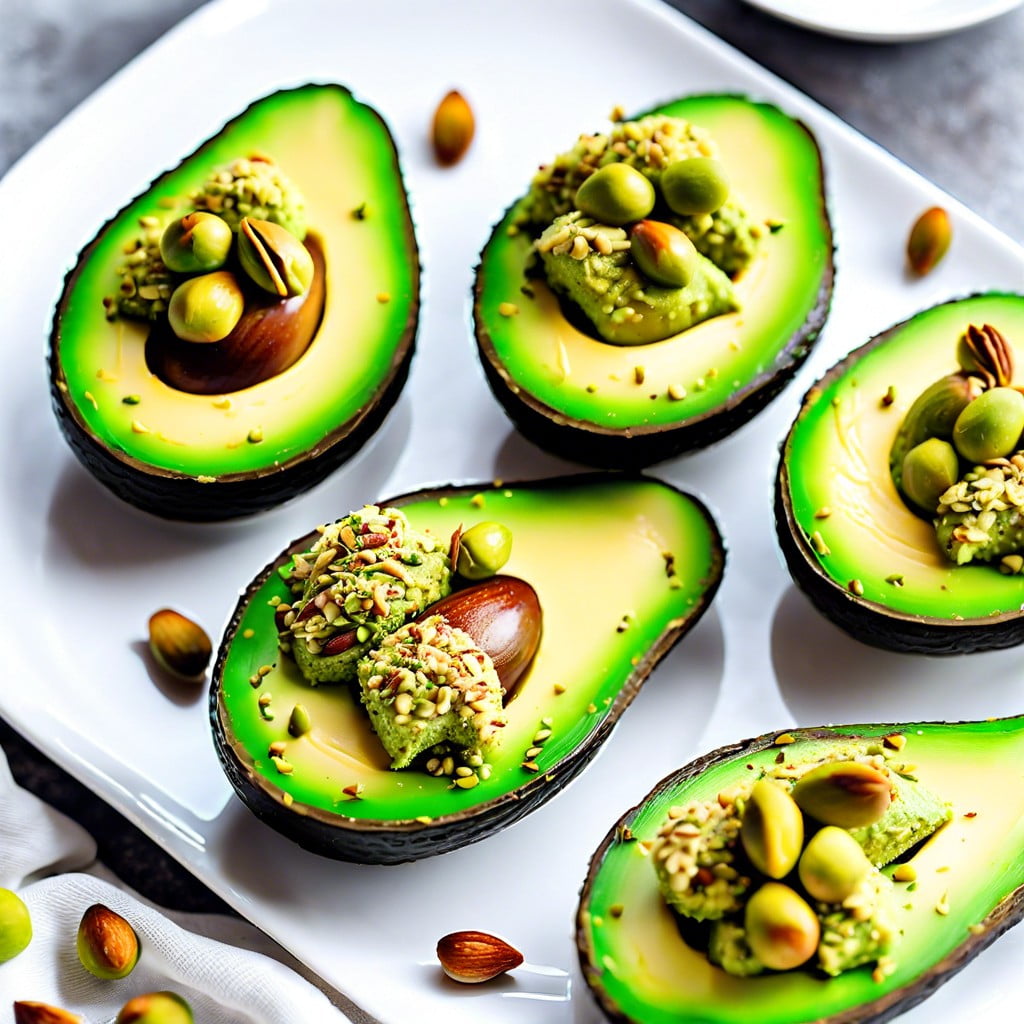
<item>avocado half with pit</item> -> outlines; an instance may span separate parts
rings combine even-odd
[[[995,326],[1016,350],[1018,365],[1024,357],[1024,294],[988,293],[931,307],[881,333],[838,363],[811,387],[781,450],[775,497],[776,530],[791,576],[822,613],[856,638],[883,648],[936,654],[959,653],[1012,646],[1024,640],[1024,575],[1003,575],[994,564],[954,565],[943,553],[930,519],[916,515],[897,492],[889,470],[889,452],[905,415],[917,397],[940,378],[957,370],[956,342],[970,324]]]
[[[309,85],[261,98],[116,214],[82,251],[68,276],[54,316],[49,355],[52,402],[62,431],[81,463],[120,498],[159,515],[177,519],[218,520],[253,513],[273,506],[307,489],[351,457],[374,433],[401,392],[412,355],[419,305],[419,263],[412,223],[394,142],[380,115],[339,85]],[[163,343],[160,328],[121,315],[108,320],[104,300],[117,293],[120,267],[139,235],[141,218],[157,218],[158,224],[189,211],[188,194],[200,189],[210,174],[240,159],[270,157],[304,197],[309,229],[305,239],[318,267],[313,289],[320,298],[298,348],[278,363],[281,347],[291,345],[291,322],[266,329],[267,310],[255,309],[240,365],[220,358],[223,343],[178,342],[156,359],[152,348]],[[184,356],[193,362],[175,376],[175,368]],[[200,381],[179,386],[179,377]]]
[[[313,852],[344,860],[384,864],[420,859],[473,843],[515,822],[561,790],[591,760],[656,664],[701,617],[719,586],[724,560],[721,536],[701,502],[653,478],[585,475],[501,487],[488,484],[426,490],[384,503],[402,508],[412,526],[445,541],[459,526],[489,519],[506,525],[513,533],[512,557],[502,571],[525,581],[535,589],[544,618],[536,656],[506,705],[507,723],[496,748],[489,756],[492,775],[467,791],[420,770],[394,771],[357,698],[346,686],[308,686],[290,658],[279,653],[272,601],[290,595],[277,570],[308,546],[315,533],[294,542],[260,573],[243,593],[222,640],[213,675],[211,715],[217,753],[237,794],[259,818]],[[299,702],[308,712],[311,729],[297,739],[287,733],[291,709]],[[267,751],[277,742],[292,771],[280,773]],[[551,735],[539,745],[534,740],[542,729]]]
[[[716,143],[733,191],[753,222],[765,229],[757,256],[734,283],[740,310],[712,318],[662,341],[640,345],[615,345],[598,340],[565,311],[545,280],[527,272],[533,239],[515,227],[522,200],[512,206],[495,228],[481,255],[474,290],[474,315],[478,349],[492,392],[524,435],[542,447],[573,460],[606,467],[632,467],[649,464],[714,442],[747,422],[782,389],[806,357],[825,323],[833,289],[833,247],[820,151],[809,129],[774,106],[735,95],[697,95],[663,105],[648,113],[680,117],[706,130]]]
[[[880,724],[793,730],[783,736],[772,734],[717,749],[661,781],[639,805],[626,813],[611,829],[592,858],[576,916],[577,943],[584,976],[608,1020],[638,1024],[800,1024],[864,1024],[888,1020],[927,997],[1024,915],[1024,792],[1005,785],[1007,776],[1017,776],[1024,753],[1024,718],[961,723]],[[885,737],[897,732],[907,738],[901,756],[915,764],[915,778],[952,806],[952,819],[924,843],[899,859],[913,865],[916,881],[896,884],[894,911],[901,935],[892,951],[893,973],[875,978],[869,964],[829,978],[805,969],[738,978],[711,964],[704,952],[688,944],[659,892],[655,869],[642,844],[653,839],[671,807],[697,800],[712,800],[730,785],[776,764],[780,755],[789,763],[855,737]]]

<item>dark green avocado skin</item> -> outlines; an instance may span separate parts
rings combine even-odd
[[[600,968],[593,962],[584,916],[593,883],[609,850],[620,838],[623,829],[628,829],[643,806],[722,761],[740,760],[757,752],[776,747],[777,731],[727,745],[710,752],[661,780],[640,803],[626,811],[610,829],[590,860],[587,875],[582,886],[575,922],[575,941],[580,968],[592,996],[605,1018],[615,1024],[644,1024],[623,1013],[603,987]],[[816,1020],[812,1024],[882,1024],[900,1016],[929,997],[1004,933],[1024,919],[1024,886],[1010,894],[986,922],[984,930],[962,943],[945,959],[936,964],[913,984],[866,1005]],[[830,738],[840,739],[858,736],[857,725],[833,729],[808,728],[784,730],[798,739]],[[903,723],[891,723],[891,731],[898,731],[905,727]]]
[[[149,513],[168,519],[197,522],[211,522],[235,519],[271,509],[306,491],[324,479],[355,455],[379,429],[397,400],[407,380],[413,349],[411,342],[376,402],[364,408],[347,433],[315,458],[297,460],[289,466],[267,476],[252,476],[203,484],[194,478],[170,475],[137,474],[126,488],[126,467],[71,417],[56,388],[51,387],[51,402],[62,433],[77,458],[96,479],[118,497]]]
[[[860,599],[825,576],[815,566],[815,557],[794,520],[787,498],[789,491],[784,445],[775,489],[774,510],[777,538],[789,572],[797,586],[828,619],[856,639],[875,648],[900,652],[942,656],[1008,648],[1024,643],[1024,616],[994,620],[990,623],[960,624],[956,622],[894,615],[882,606]]]
[[[593,759],[655,666],[698,622],[718,591],[725,562],[725,548],[710,511],[695,497],[688,495],[711,529],[717,570],[688,619],[665,631],[634,669],[608,714],[573,754],[559,762],[555,771],[531,776],[514,790],[488,802],[484,807],[426,824],[413,821],[376,821],[349,817],[339,824],[328,824],[284,806],[257,783],[234,749],[221,713],[218,686],[231,645],[252,594],[297,551],[307,550],[315,533],[297,539],[261,571],[241,595],[225,629],[211,676],[209,715],[216,752],[226,776],[241,800],[260,820],[314,854],[348,862],[383,865],[405,863],[449,852],[486,838],[510,826],[562,791]],[[398,507],[416,501],[476,492],[487,484],[470,484],[428,489],[385,500],[379,504]],[[584,483],[609,479],[610,474],[586,473],[540,481],[506,483],[507,487],[556,488],[568,481]]]
[[[596,425],[579,421],[557,422],[565,416],[523,391],[512,389],[506,376],[488,355],[487,326],[478,320],[478,346],[487,381],[496,399],[521,433],[540,448],[567,460],[602,469],[640,469],[713,444],[737,430],[761,411],[785,388],[808,356],[827,319],[831,300],[834,273],[831,264],[823,277],[815,308],[771,369],[712,413],[689,421],[677,427],[640,433],[605,431]]]
[[[413,296],[406,328],[386,374],[373,397],[349,421],[337,425],[314,446],[274,470],[221,477],[214,483],[202,483],[194,477],[147,466],[139,472],[76,420],[58,385],[61,371],[58,344],[64,302],[93,247],[130,205],[153,188],[169,171],[161,175],[105,222],[77,257],[64,279],[62,297],[54,310],[48,355],[51,404],[61,432],[75,456],[97,481],[121,499],[149,513],[171,520],[206,522],[230,520],[269,510],[299,495],[320,482],[354,456],[379,429],[402,392],[410,370],[418,327],[420,266],[416,239],[404,187],[405,238],[413,260]],[[275,93],[256,100],[179,162],[179,167],[193,160],[226,129],[245,119],[248,111],[282,94]],[[391,169],[401,182],[402,174],[393,141],[391,145]],[[350,90],[341,85],[316,85],[322,89],[332,89],[351,98]],[[374,112],[373,116],[391,137],[384,120]],[[299,86],[293,91],[300,92],[310,86]]]

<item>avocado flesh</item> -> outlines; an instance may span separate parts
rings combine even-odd
[[[384,396],[410,350],[418,306],[418,261],[404,189],[392,140],[379,116],[341,87],[310,85],[260,99],[113,217],[83,252],[69,276],[55,316],[51,352],[51,376],[58,415],[106,460],[119,463],[129,491],[133,472],[155,477],[234,481],[317,458],[356,425]],[[106,320],[102,299],[116,291],[123,250],[138,234],[138,218],[151,214],[167,220],[187,210],[189,193],[201,186],[209,171],[255,151],[269,154],[305,195],[311,230],[322,244],[326,263],[326,296],[322,322],[308,350],[284,372],[230,395],[227,404],[216,395],[189,394],[169,386],[149,373],[144,354],[150,324],[125,318]],[[362,221],[350,214],[364,203],[368,215]],[[139,398],[133,405],[122,402],[126,395]],[[248,440],[254,428],[261,441]]]
[[[692,276],[685,286],[674,288],[659,287],[645,280],[623,254],[604,255],[593,251],[580,260],[567,253],[545,251],[540,254],[548,285],[577,304],[602,338],[612,344],[634,346],[664,337],[670,330],[669,325],[688,321],[694,324],[735,310],[732,285],[728,277],[709,260],[697,254],[694,261]],[[604,309],[617,301],[629,301],[629,308],[641,316],[639,321],[605,314]],[[645,299],[626,298],[641,291]],[[595,284],[605,288],[599,293],[594,291]]]
[[[914,761],[921,782],[953,805],[953,819],[913,854],[917,886],[896,883],[895,922],[903,934],[893,950],[896,972],[878,982],[866,966],[826,979],[804,970],[737,979],[710,964],[705,955],[686,944],[659,894],[654,869],[638,842],[621,838],[623,824],[639,841],[652,838],[671,806],[693,799],[711,799],[732,780],[773,764],[779,750],[772,736],[718,750],[665,780],[612,830],[593,860],[581,900],[578,921],[578,940],[584,974],[610,1019],[657,1024],[740,1024],[755,1019],[761,1024],[889,1019],[894,1005],[923,998],[960,964],[944,964],[949,957],[972,956],[1024,913],[1019,888],[1024,885],[1024,863],[1019,856],[1024,837],[1024,791],[1005,783],[1019,777],[1024,750],[1024,718],[974,723],[878,725],[795,731],[796,743],[785,748],[787,758],[797,759],[846,734],[881,737],[900,730],[909,740],[899,757]],[[934,908],[948,903],[949,913],[943,917]],[[976,936],[967,929],[981,923],[984,927]]]
[[[906,412],[917,396],[936,380],[956,370],[955,345],[968,323],[995,325],[1024,358],[1024,295],[990,293],[937,306],[914,316],[847,357],[810,390],[785,445],[780,466],[777,527],[787,558],[806,568],[813,582],[801,583],[821,605],[823,590],[845,603],[855,600],[848,590],[849,580],[859,579],[865,591],[858,603],[879,622],[872,642],[884,642],[901,633],[907,621],[964,633],[1018,617],[1024,598],[1024,577],[1002,575],[991,565],[955,566],[943,552],[931,522],[915,514],[897,493],[889,472],[889,451]],[[808,539],[817,531],[829,552],[819,555]],[[886,407],[880,400],[893,386],[896,401]],[[826,507],[830,512],[825,519],[815,515]]]
[[[484,487],[446,490],[398,501],[412,527],[446,539],[458,525],[493,519],[508,526],[514,537],[512,557],[502,571],[526,580],[536,589],[543,612],[543,630],[538,653],[506,708],[508,722],[487,758],[494,772],[473,790],[450,789],[450,780],[417,772],[390,772],[388,755],[373,732],[356,695],[346,687],[309,687],[290,660],[279,658],[270,598],[288,593],[273,571],[244,598],[219,655],[212,696],[216,728],[258,785],[280,802],[287,793],[307,821],[311,816],[333,821],[345,816],[368,822],[406,822],[418,818],[470,814],[530,785],[555,792],[594,748],[638,688],[639,682],[682,631],[696,621],[717,585],[723,563],[718,536],[700,504],[656,480],[587,476],[504,488]],[[313,730],[298,740],[289,740],[286,727],[293,704],[302,703],[310,713]],[[521,766],[544,717],[551,718],[552,735],[534,759],[540,771],[532,773]],[[285,741],[293,773],[282,776],[266,755],[270,742]],[[257,702],[261,693],[272,693],[273,720],[266,721]],[[675,553],[678,589],[667,574],[663,552]],[[257,690],[249,680],[265,663],[275,666]],[[349,785],[362,785],[360,800],[345,800],[340,792]],[[627,611],[633,614],[627,630],[617,631]]]
[[[482,254],[476,287],[476,322],[479,345],[494,388],[523,396],[557,424],[564,421],[603,431],[663,431],[712,414],[742,394],[754,390],[776,371],[790,344],[820,304],[831,275],[831,238],[824,212],[822,173],[816,145],[804,128],[773,107],[734,96],[696,96],[661,107],[658,111],[687,119],[707,129],[719,147],[734,190],[754,222],[778,221],[781,229],[762,238],[759,256],[734,284],[740,311],[714,318],[663,341],[623,349],[597,340],[568,322],[548,285],[525,274],[532,240],[522,233],[508,234],[520,209],[514,205],[495,229]],[[668,396],[669,385],[683,386],[687,397],[680,402]],[[519,309],[514,317],[499,314],[501,303],[514,303]],[[801,344],[800,361],[820,323]],[[643,384],[636,384],[635,366],[643,366]]]

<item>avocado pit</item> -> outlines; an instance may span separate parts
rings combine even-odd
[[[244,312],[235,328],[222,341],[205,344],[184,341],[173,332],[165,319],[160,321],[150,330],[145,349],[146,364],[155,375],[171,387],[191,394],[210,395],[230,394],[269,379],[285,371],[303,355],[315,338],[321,324],[326,296],[323,242],[314,232],[309,232],[304,242],[313,260],[314,274],[309,288],[302,294],[280,299],[254,288],[248,288]]]
[[[542,612],[536,590],[526,581],[511,576],[497,576],[485,582],[455,591],[431,607],[430,613],[443,615],[451,624],[471,635],[491,659],[504,689],[504,704],[514,695],[518,682],[533,660],[540,642],[542,627]]]
[[[218,755],[239,796],[258,816],[305,847],[329,856],[366,863],[394,863],[442,853],[493,834],[547,800],[585,767],[652,667],[705,610],[722,572],[720,540],[701,504],[659,481],[592,475],[497,487],[487,484],[419,492],[330,524],[288,546],[247,588],[223,637],[212,677],[211,712]],[[514,539],[504,574],[468,585],[450,576],[449,539],[465,523],[474,549],[473,567],[492,566],[506,555],[506,537],[491,528],[502,523]],[[467,735],[442,736],[445,715],[463,708],[484,746],[471,750]],[[421,749],[406,743],[417,721],[424,723],[420,738],[440,737],[446,749]],[[388,749],[367,716],[374,703],[392,742]],[[296,737],[287,726],[299,704],[310,727]],[[567,572],[565,538],[587,554]],[[489,529],[473,534],[482,519]],[[432,600],[419,600],[429,586]]]

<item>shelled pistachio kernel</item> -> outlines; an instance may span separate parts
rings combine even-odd
[[[647,177],[626,162],[615,162],[606,165],[593,173],[581,184],[575,195],[575,204],[583,213],[599,222],[614,226],[619,226],[643,219],[653,210],[656,198],[654,186]]]
[[[119,1012],[115,1020],[115,1024],[194,1024],[194,1018],[190,1005],[181,997],[169,991],[160,991],[136,996],[128,1001]]]
[[[212,644],[205,630],[190,618],[172,609],[164,608],[152,614],[148,621],[148,636],[149,648],[154,658],[160,666],[179,679],[192,682],[202,682],[212,654]]]
[[[799,859],[798,871],[801,884],[812,898],[829,903],[841,903],[849,897],[872,867],[860,845],[848,831],[834,826],[825,826],[812,836]]]
[[[138,961],[140,951],[138,938],[133,928],[125,918],[102,904],[94,904],[85,911],[79,925],[76,940],[76,950],[82,966],[95,977],[106,980],[115,980],[127,977],[134,969]]]
[[[740,830],[740,836],[743,847],[752,864],[769,878],[781,879],[797,865],[803,843],[803,819],[799,808],[784,787],[768,779],[761,779],[754,785],[744,809]]]
[[[907,261],[912,271],[919,276],[927,275],[941,260],[948,250],[952,237],[952,228],[949,216],[946,210],[940,207],[931,207],[922,213],[913,224],[906,245]]]
[[[444,166],[450,166],[458,162],[468,150],[475,133],[475,119],[471,106],[463,95],[457,90],[451,90],[443,97],[436,109],[432,124],[432,142],[435,154],[439,163]]]
[[[892,787],[888,778],[872,766],[857,761],[837,761],[823,764],[801,776],[793,787],[792,797],[801,810],[822,823],[845,828],[857,828],[872,824],[884,814],[892,800]]]
[[[767,967],[774,970],[788,970],[802,965],[814,955],[820,938],[820,924],[812,908],[792,888],[775,881],[765,884],[750,897],[745,910],[744,922],[748,944],[756,957]]]
[[[86,1024],[83,1017],[59,1007],[37,1001],[30,1001],[18,1000],[13,1003],[14,1024]]]
[[[15,892],[6,888],[0,888],[0,964],[12,959],[27,948],[31,941],[33,933],[31,918],[27,905]]]
[[[289,717],[288,730],[289,734],[294,737],[298,737],[307,733],[311,730],[312,726],[311,718],[308,711],[304,705],[300,704],[295,704]]]

